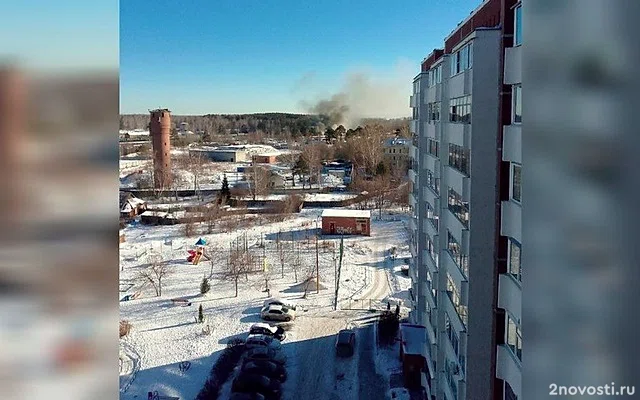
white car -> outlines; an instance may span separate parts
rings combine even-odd
[[[278,305],[291,309],[295,312],[297,306],[295,303],[288,300],[283,299],[279,298],[272,298],[265,300],[262,307],[266,307],[270,305]]]
[[[265,320],[283,321],[287,322],[291,321],[295,318],[295,314],[293,310],[289,308],[284,307],[280,305],[270,305],[265,307],[261,311],[261,317]]]
[[[280,350],[282,346],[280,342],[271,336],[259,334],[254,335],[249,335],[246,340],[245,343],[246,348],[251,349],[251,348],[260,347],[271,348],[276,350]]]

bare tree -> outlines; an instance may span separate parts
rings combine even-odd
[[[160,254],[153,254],[148,257],[149,266],[145,269],[139,272],[138,278],[152,285],[157,296],[162,296],[162,280],[172,273],[170,266],[166,264]]]
[[[254,165],[245,172],[249,182],[249,189],[252,196],[253,200],[256,200],[256,197],[266,195],[270,192],[269,191],[271,176],[271,172],[264,167]]]
[[[328,146],[323,143],[312,143],[304,147],[301,157],[303,158],[306,164],[309,169],[310,174],[316,176],[316,180],[319,185],[321,184],[321,180],[322,162],[328,154]]]
[[[207,229],[207,233],[211,234],[214,230],[216,223],[219,219],[221,211],[219,205],[215,202],[214,202],[207,205],[204,211],[204,213]]]
[[[351,149],[348,151],[352,154],[353,160],[357,166],[364,168],[367,172],[371,174],[375,173],[376,168],[383,160],[384,155],[383,148],[383,143],[386,135],[382,126],[378,125],[368,125],[363,128],[359,134],[351,138],[347,141],[347,145]]]
[[[183,226],[184,228],[184,233],[186,237],[191,237],[197,234],[197,226],[193,214],[189,213],[189,214],[185,215],[185,222]]]
[[[316,269],[315,265],[311,265],[306,267],[303,271],[303,288],[304,292],[303,296],[306,300],[309,290],[311,289],[315,279],[316,279]]]
[[[226,271],[224,274],[224,279],[233,281],[235,285],[235,297],[238,297],[238,290],[239,280],[242,275],[247,275],[253,263],[252,255],[248,252],[241,250],[232,249],[229,253]]]

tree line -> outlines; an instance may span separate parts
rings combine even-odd
[[[225,114],[191,115],[172,115],[172,123],[174,132],[183,123],[187,123],[188,129],[194,132],[198,132],[212,136],[236,133],[279,136],[296,138],[296,137],[328,133],[331,137],[335,132],[331,126],[331,118],[325,115],[278,113],[258,113],[256,114]],[[120,130],[148,129],[149,114],[122,114],[120,118]],[[408,132],[408,118],[398,119],[364,119],[360,125],[380,125],[388,131],[402,130]],[[336,129],[343,129],[345,134],[348,130],[352,132],[356,129],[347,129],[342,126]]]

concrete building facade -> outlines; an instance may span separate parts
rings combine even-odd
[[[171,186],[171,162],[170,153],[171,145],[170,141],[171,125],[171,119],[170,110],[165,109],[150,110],[150,115],[149,130],[151,138],[153,151],[154,175],[154,187],[157,189],[165,189]]]
[[[402,138],[391,138],[384,141],[383,145],[384,157],[386,162],[395,169],[401,169],[405,171],[410,162],[410,152],[411,140]]]
[[[512,191],[520,200],[520,137],[511,121],[511,91],[516,68],[516,61],[504,62],[502,56],[516,58],[506,46],[510,46],[515,23],[515,0],[486,0],[446,38],[444,48],[435,50],[423,61],[420,72],[414,79],[414,92],[409,101],[414,113],[410,126],[413,135],[410,202],[413,208],[412,233],[412,322],[426,326],[428,338],[428,370],[424,377],[424,385],[433,399],[516,399],[520,393],[521,344],[520,309],[521,283],[507,272],[510,264],[519,271],[520,238],[519,206],[508,196]],[[503,137],[516,130],[503,147]],[[504,176],[508,171],[514,178]]]

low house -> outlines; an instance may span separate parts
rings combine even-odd
[[[272,188],[277,189],[281,189],[285,187],[286,183],[287,177],[285,176],[281,173],[276,171],[272,171],[271,173],[269,185]]]
[[[332,235],[339,234],[350,234],[370,236],[371,232],[371,210],[333,209],[325,209],[322,214],[322,234]]]
[[[260,155],[254,155],[251,160],[255,163],[269,164],[273,164],[276,163],[277,157],[276,155],[267,154],[264,154]]]
[[[146,201],[143,200],[136,197],[130,192],[120,192],[120,214],[121,218],[128,219],[133,218],[138,215],[142,214],[146,209]]]

